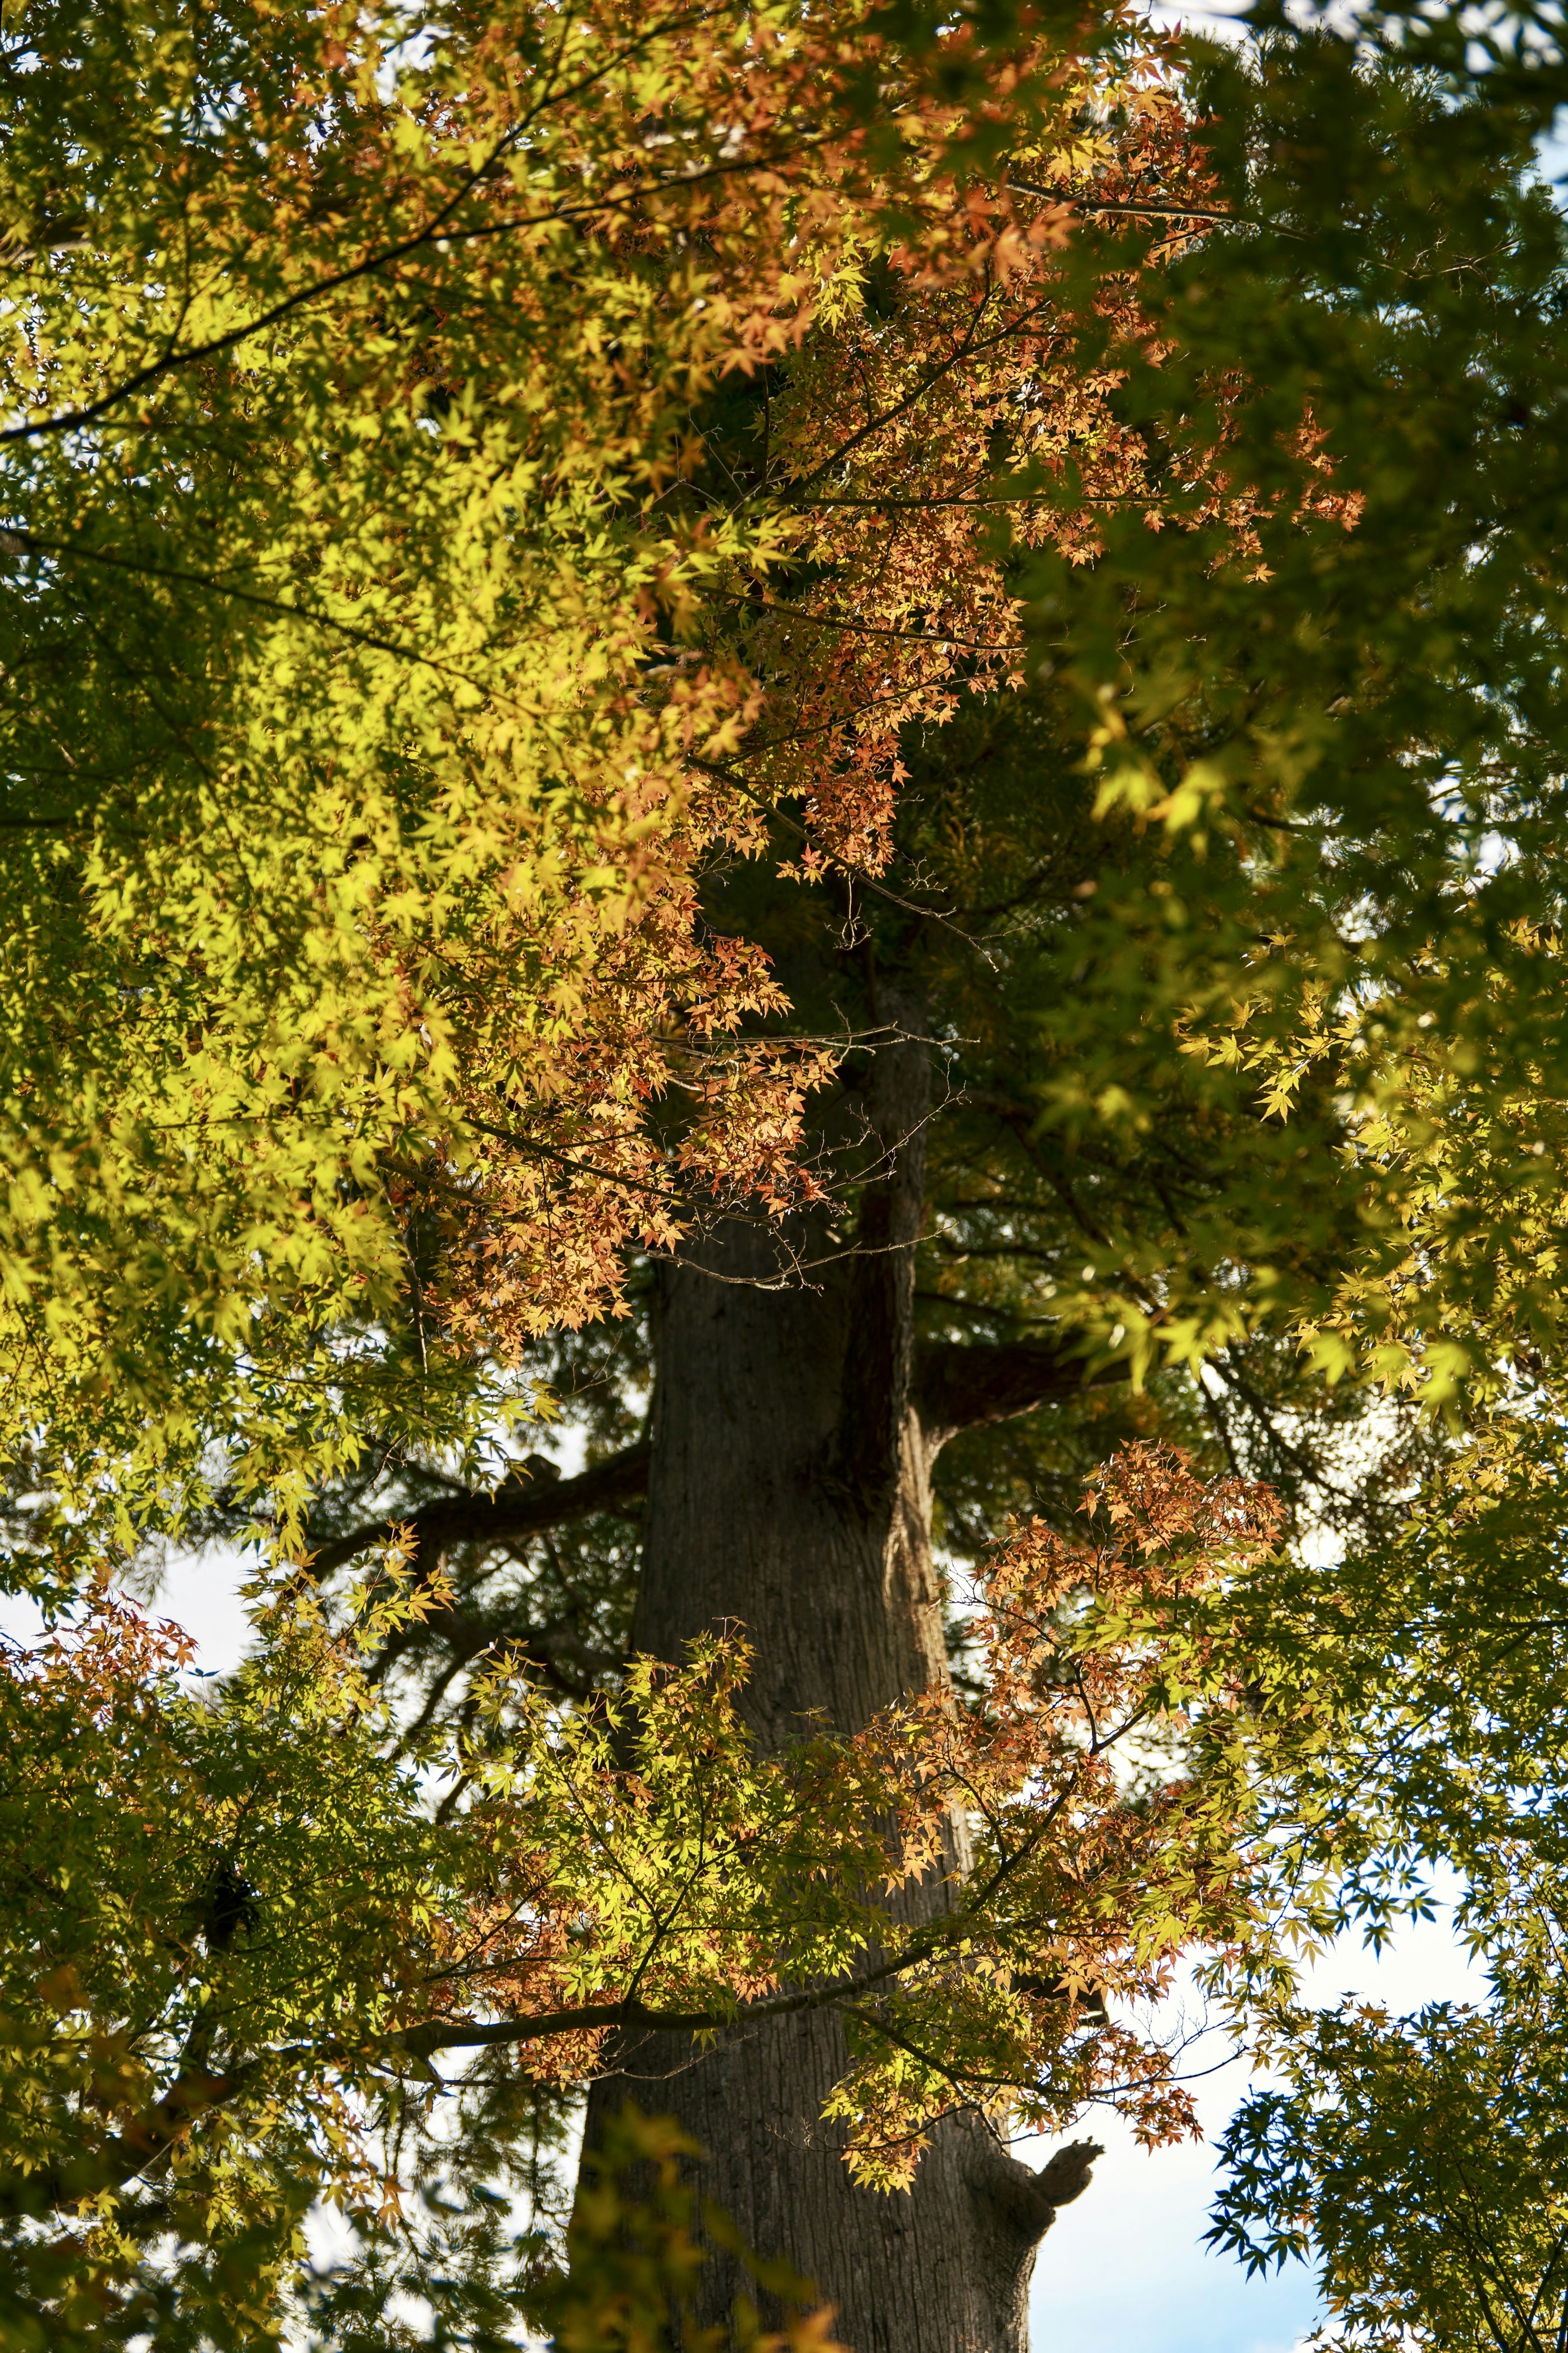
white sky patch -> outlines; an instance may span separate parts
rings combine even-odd
[[[1250,2086],[1249,2072],[1238,2061],[1192,2084],[1205,2139],[1146,2153],[1120,2119],[1089,2116],[1066,2138],[1094,2137],[1107,2145],[1089,2190],[1059,2216],[1040,2249],[1031,2295],[1032,2340],[1038,2353],[1105,2353],[1108,2348],[1139,2348],[1139,2353],[1290,2353],[1311,2328],[1319,2313],[1312,2273],[1295,2261],[1275,2274],[1248,2277],[1235,2258],[1202,2247],[1215,2187],[1215,2142]],[[1446,1901],[1433,1922],[1408,1924],[1375,1957],[1352,1933],[1341,1937],[1303,1980],[1307,1998],[1326,2007],[1354,1992],[1404,2014],[1435,2000],[1484,2000],[1485,1981],[1452,1934]],[[1016,2153],[1035,2167],[1046,2161],[1049,2143],[1019,2144]],[[1195,2049],[1189,2063],[1194,2072],[1225,2058],[1218,2035],[1211,2059]]]
[[[195,1668],[205,1677],[230,1673],[251,1645],[252,1629],[240,1588],[257,1576],[258,1557],[228,1546],[212,1546],[196,1553],[175,1553],[170,1557],[157,1598],[145,1606],[152,1620],[174,1620],[197,1644]],[[26,1596],[0,1596],[0,1631],[26,1643],[35,1642],[44,1632],[44,1618],[37,1603]]]

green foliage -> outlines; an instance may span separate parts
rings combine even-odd
[[[1489,2344],[1502,2353],[1546,2353],[1559,2345],[1568,2303],[1568,2087],[1563,2077],[1563,2019],[1557,1988],[1542,1985],[1536,2001],[1479,2012],[1442,2003],[1403,2020],[1366,2006],[1300,2018],[1283,2050],[1289,2089],[1254,2092],[1238,2111],[1221,2144],[1229,2172],[1210,2237],[1243,2255],[1252,2269],[1319,2253],[1323,2295],[1331,2316],[1309,2342],[1328,2347],[1468,2348]]]
[[[404,2290],[489,2345],[530,2303],[526,2263],[542,2252],[512,2209],[534,2189],[552,2098],[594,2075],[609,2039],[671,2029],[700,2037],[750,2020],[829,2008],[846,2021],[850,2063],[829,2101],[853,2174],[880,2188],[908,2182],[933,2124],[956,2105],[1058,2129],[1092,2098],[1121,2108],[1152,2144],[1186,2129],[1191,2111],[1163,2049],[1134,2024],[1188,1942],[1231,1947],[1262,1926],[1227,1785],[1183,1771],[1194,1725],[1236,1705],[1235,1674],[1207,1648],[1158,1636],[1154,1621],[1268,1548],[1274,1514],[1234,1482],[1205,1486],[1171,1458],[1142,1451],[1102,1474],[1093,1541],[1033,1533],[999,1559],[990,1584],[983,1700],[956,1707],[931,1694],[886,1711],[854,1737],[822,1732],[759,1755],[737,1711],[748,1655],[737,1638],[700,1644],[679,1671],[636,1662],[616,1698],[563,1713],[502,1656],[480,1670],[470,1729],[441,1727],[399,1762],[366,1663],[396,1627],[442,1601],[390,1557],[362,1598],[351,1638],[333,1640],[308,1586],[274,1599],[258,1661],[210,1697],[183,1685],[184,1639],[106,1597],[75,1630],[4,1655],[5,1874],[0,1889],[0,2203],[11,2346],[119,2344],[154,2326],[160,2345],[267,2345],[308,2312],[346,2347]],[[563,2343],[620,2298],[628,2348],[646,2320],[645,2266],[686,2262],[653,2207],[648,2243],[605,2224],[591,2192],[577,2226],[590,2274],[554,2290]],[[324,2200],[352,2224],[355,2245],[323,2279],[305,2267],[304,2221]],[[910,1927],[897,1899],[934,1876],[953,1880],[946,1909]],[[961,1804],[973,1827],[973,1864],[957,1875],[951,1826]]]
[[[1236,2030],[1268,2072],[1226,2131],[1213,2237],[1258,2267],[1297,2256],[1314,2263],[1330,2316],[1324,2340],[1336,2346],[1555,2348],[1565,2306],[1563,1924],[1568,1913],[1568,1794],[1563,1742],[1568,1586],[1559,1428],[1538,1417],[1496,1430],[1488,1447],[1458,1459],[1387,1535],[1318,1569],[1278,1561],[1188,1605],[1165,1640],[1177,1655],[1247,1662],[1247,1722],[1210,1722],[1208,1770],[1256,1791],[1247,1851],[1262,1864],[1289,1940],[1271,1954],[1256,1944],[1205,1972]],[[1296,1990],[1289,1939],[1309,1956],[1337,1932],[1359,1932],[1378,1947],[1410,1915],[1429,1915],[1436,1875],[1458,1882],[1454,1926],[1485,1972],[1490,1990],[1474,2010],[1436,2004],[1406,2020],[1363,2004],[1315,2012]]]
[[[788,1194],[805,1060],[733,1033],[780,997],[746,945],[703,933],[690,869],[704,848],[753,839],[757,812],[712,781],[756,708],[755,681],[730,654],[685,655],[697,604],[723,573],[765,571],[799,526],[767,501],[698,514],[681,491],[700,455],[691,408],[725,372],[755,372],[858,286],[868,250],[946,240],[959,184],[996,142],[989,92],[1005,60],[961,22],[899,46],[851,0],[837,15],[738,7],[718,19],[602,7],[568,22],[548,5],[428,21],[416,10],[34,0],[0,36],[7,307],[2,321],[5,704],[0,885],[6,939],[0,1230],[7,1455],[42,1449],[65,1516],[171,1523],[225,1479],[291,1529],[306,1485],[380,1447],[463,1444],[520,1401],[505,1368],[523,1339],[616,1303],[623,1246],[669,1241],[691,1195]],[[1069,102],[1012,71],[1015,128]],[[653,1123],[670,1091],[689,1114]]]
[[[610,2026],[717,2030],[814,1980],[845,2009],[853,2061],[831,2104],[864,2179],[898,2183],[950,2102],[1056,2125],[1112,2082],[1152,2137],[1182,2125],[1164,2057],[1085,2005],[1156,1992],[1186,1943],[1282,2073],[1237,2124],[1219,2232],[1258,2260],[1312,2248],[1348,2329],[1525,2348],[1561,2319],[1562,1593],[1563,587],[1564,230],[1531,160],[1565,87],[1557,18],[1369,10],[1345,33],[1257,14],[1247,52],[1190,46],[1181,100],[1110,15],[1046,67],[1011,19],[812,10],[386,12],[35,0],[1,34],[4,424],[0,1317],[16,1579],[94,1597],[78,1629],[5,1662],[3,2325],[14,2345],[267,2345],[297,2321],[344,2348],[421,2341],[405,2292],[487,2348],[543,2314],[564,2345],[680,2334],[693,2256],[663,2128],[630,2118],[579,2213],[564,2280],[520,2215]],[[1067,1341],[1099,1383],[1011,1431],[973,1430],[937,1474],[952,1552],[981,1556],[1016,1506],[1042,1516],[991,1571],[992,1625],[963,1629],[976,1698],[758,1759],[738,1716],[739,1646],[621,1679],[634,1529],[605,1520],[521,1560],[478,1547],[417,1581],[396,1548],[343,1615],[303,1577],[263,1599],[258,1661],[208,1703],[106,1577],[161,1527],[313,1540],[486,1476],[543,1384],[572,1393],[601,1453],[636,1435],[647,1366],[646,1264],[714,1206],[774,1218],[836,1182],[847,1216],[869,1160],[843,1140],[887,984],[927,1019],[950,1070],[919,1277],[928,1337]],[[1480,2015],[1302,2015],[1288,1960],[1344,1924],[1388,1929],[1446,1862],[1499,1993]],[[1171,1434],[1344,1540],[1326,1570],[1230,1540],[1256,1504],[1235,1483],[1200,1547],[1063,1542],[1084,1471],[1116,1447]],[[884,1884],[936,1868],[961,1804],[978,1861],[941,1933],[910,1939]],[[579,1672],[538,1689],[520,1660],[537,1609],[571,1626]],[[312,2279],[300,2232],[323,2196],[353,2222],[351,2257]],[[384,1672],[409,1660],[421,1722],[397,1718]],[[652,2168],[651,2198],[618,2205],[617,2166]]]
[[[1128,370],[1124,401],[1157,455],[1164,527],[1152,538],[1135,506],[1104,516],[1102,559],[1075,572],[1035,556],[1020,571],[1045,648],[1090,704],[1097,804],[1165,835],[1157,864],[1129,862],[1114,831],[1089,859],[1076,986],[1040,1010],[1062,1052],[1039,1108],[1063,1132],[1114,1151],[1190,1103],[1220,1145],[1198,1213],[1152,1237],[1114,1226],[1106,1250],[1131,1272],[1103,1309],[1149,1350],[1196,1355],[1262,1316],[1302,1331],[1328,1375],[1367,1372],[1437,1407],[1533,1376],[1559,1345],[1563,994],[1558,959],[1563,827],[1562,388],[1568,368],[1563,217],[1533,170],[1533,147],[1564,93],[1561,23],[1549,12],[1460,26],[1460,13],[1368,9],[1344,28],[1295,26],[1267,8],[1252,16],[1257,48],[1194,47],[1190,82],[1225,223],[1142,285],[1152,342],[1122,337],[1107,355]]]

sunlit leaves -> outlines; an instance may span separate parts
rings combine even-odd
[[[1300,26],[1259,10],[1257,48],[1195,47],[1186,94],[1200,111],[1221,224],[1140,284],[1155,340],[1118,345],[1129,373],[1120,398],[1158,457],[1168,527],[1107,514],[1102,562],[1087,573],[1037,556],[1028,574],[1040,639],[1086,698],[1098,804],[1163,839],[1139,871],[1109,828],[1076,988],[1041,1012],[1062,1050],[1041,1105],[1058,1129],[1110,1148],[1184,1113],[1215,1134],[1212,1198],[1181,1238],[1116,1235],[1137,1273],[1115,1305],[1135,1350],[1195,1359],[1256,1322],[1297,1326],[1328,1373],[1370,1376],[1447,1411],[1536,1375],[1560,1345],[1555,1105],[1565,1094],[1557,932],[1562,892],[1563,487],[1554,416],[1564,372],[1563,218],[1535,171],[1534,142],[1563,93],[1561,29],[1464,48],[1458,13],[1368,11],[1345,26]],[[1253,554],[1237,561],[1234,513],[1208,490],[1216,471],[1247,501]]]
[[[458,8],[438,34],[395,13],[60,4],[30,7],[0,52],[10,294],[0,322],[7,780],[1,867],[8,941],[1,1230],[11,1446],[47,1434],[51,1473],[72,1508],[174,1519],[224,1449],[223,1472],[289,1524],[304,1486],[375,1443],[459,1441],[515,1397],[503,1366],[529,1336],[616,1305],[627,1247],[668,1247],[706,1204],[749,1198],[767,1215],[812,1190],[796,1167],[804,1096],[825,1066],[819,1050],[737,1035],[784,1005],[763,960],[700,921],[696,860],[761,843],[759,804],[721,772],[762,706],[745,649],[697,628],[705,598],[768,572],[801,533],[778,498],[694,503],[700,399],[793,352],[839,274],[888,247],[977,266],[998,227],[960,202],[962,176],[994,142],[996,93],[1037,141],[1076,100],[962,22],[900,47],[851,3],[829,17],[739,8],[719,18],[516,7],[496,24]]]
[[[1258,1558],[1273,1536],[1268,1499],[1197,1482],[1174,1459],[1141,1453],[1101,1482],[1098,1543],[1023,1536],[992,1579],[989,1690],[979,1705],[900,1704],[850,1738],[824,1731],[760,1757],[736,1710],[747,1654],[737,1639],[701,1644],[679,1671],[638,1663],[617,1698],[563,1715],[501,1655],[480,1666],[472,1725],[393,1764],[362,1650],[408,1608],[428,1607],[392,1557],[365,1595],[351,1641],[332,1640],[309,1594],[279,1593],[264,1656],[210,1700],[182,1685],[183,1640],[105,1595],[75,1630],[4,1657],[9,1861],[0,1918],[5,2089],[0,2189],[23,2309],[65,2320],[83,2295],[104,2298],[124,2329],[162,2296],[203,2326],[238,2248],[254,2269],[262,2339],[291,2309],[300,2216],[323,2196],[357,2218],[368,2266],[398,2266],[429,2297],[412,2184],[453,2174],[460,2203],[517,2171],[529,2081],[570,2085],[593,2072],[611,2035],[679,2029],[698,2038],[742,2020],[831,2005],[850,2028],[851,2070],[828,2101],[858,2176],[886,2187],[908,2180],[932,2124],[956,2104],[1058,2128],[1094,2097],[1124,2108],[1150,2141],[1186,2130],[1191,2114],[1164,2049],[1137,2021],[1188,1941],[1228,1945],[1251,1912],[1229,1807],[1188,1775],[1189,1708],[1230,1704],[1230,1670],[1196,1670],[1167,1625],[1171,1602]],[[948,1882],[943,1905],[911,1927],[899,1909],[901,1888]],[[955,1878],[954,1818],[973,1841],[973,1868]]]

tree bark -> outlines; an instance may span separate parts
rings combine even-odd
[[[862,1101],[879,1173],[866,1189],[855,1250],[835,1251],[824,1222],[796,1232],[805,1278],[777,1288],[778,1244],[756,1226],[727,1225],[665,1278],[635,1649],[673,1662],[700,1631],[739,1620],[757,1650],[745,1706],[759,1743],[773,1747],[817,1715],[847,1733],[900,1695],[947,1682],[942,1594],[931,1554],[930,1439],[917,1397],[913,1260],[921,1223],[928,1050],[903,1037],[876,1052]],[[1037,2175],[1016,2160],[981,2118],[958,2116],[939,2128],[910,2193],[889,2196],[854,2187],[841,2159],[842,2136],[820,2121],[822,2102],[847,2063],[838,2018],[816,2012],[736,2033],[706,2051],[668,2034],[626,2048],[590,2099],[588,2136],[629,2095],[647,2110],[672,2113],[706,2151],[697,2180],[761,2253],[786,2257],[837,2310],[837,2332],[858,2353],[1025,2353],[1027,2285],[1037,2245],[1058,2205],[1085,2186],[1089,2158],[1081,2151]],[[748,2284],[731,2258],[716,2252],[703,2274],[701,2321],[719,2322]],[[914,1893],[909,1916],[929,1916],[949,1895],[936,1883]],[[1030,1402],[1049,1389],[1039,1360],[1017,1372]]]

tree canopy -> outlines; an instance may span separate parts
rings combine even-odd
[[[50,1468],[77,1516],[109,1480],[121,1509],[177,1513],[210,1445],[272,1504],[375,1442],[458,1441],[507,1401],[474,1367],[615,1303],[624,1247],[668,1244],[697,1198],[740,1193],[774,1209],[798,1188],[799,1095],[821,1062],[814,1043],[741,1030],[783,1000],[752,947],[702,923],[695,876],[715,849],[755,850],[775,793],[723,774],[765,691],[734,628],[699,626],[789,557],[813,565],[820,511],[799,495],[820,402],[804,388],[752,493],[724,504],[693,494],[704,402],[730,376],[754,385],[806,334],[856,314],[873,259],[961,312],[977,271],[1014,316],[1110,142],[1075,121],[1093,70],[992,46],[968,25],[902,41],[851,7],[840,19],[764,12],[479,16],[170,6],[29,8],[6,35],[8,741],[7,1271],[13,1446],[48,1425]],[[797,692],[791,733],[855,741],[854,770],[822,807],[852,847],[886,792],[900,715],[923,708],[954,668],[946,648],[913,660],[901,703],[866,726],[853,675],[841,709]],[[974,183],[1003,136],[1065,188],[1037,218]],[[965,544],[925,538],[915,592],[986,600]],[[1133,54],[1115,63],[1154,129],[1172,112]],[[910,599],[896,579],[870,590],[895,631]]]
[[[1563,1152],[1563,222],[1534,164],[1568,71],[1553,13],[1363,9],[1347,28],[1254,9],[1244,47],[1163,39],[1115,11],[390,9],[28,0],[0,33],[4,337],[3,1295],[8,1581],[54,1613],[44,1641],[5,1648],[0,2342],[16,2345],[514,2344],[527,2324],[584,2348],[675,2328],[693,2255],[664,2128],[629,2117],[556,2257],[549,2165],[613,2029],[711,2031],[812,2003],[846,2019],[853,2063],[831,2096],[859,2179],[901,2183],[946,2112],[1060,2131],[1106,2100],[1155,2140],[1187,2128],[1178,2062],[1142,2020],[1184,1953],[1280,2078],[1233,2126],[1215,2232],[1255,2262],[1309,2253],[1345,2325],[1379,2341],[1535,2346],[1560,2326],[1560,1694]],[[811,1285],[827,1254],[891,1251],[877,1057],[909,1042],[931,1058],[914,1375],[952,1585],[956,1690],[759,1748],[739,1631],[662,1666],[626,1655],[658,1275],[725,1219],[754,1233],[768,1283]],[[1386,1932],[1439,1861],[1458,1868],[1494,2006],[1405,2021],[1301,2010],[1290,1962],[1346,1921]],[[254,1545],[257,1656],[218,1691],[192,1694],[187,1645],[135,1602],[169,1537]],[[322,2197],[353,2219],[353,2253],[316,2270],[303,2232]],[[952,1870],[949,1909],[911,1926],[899,1891]],[[521,1451],[564,1416],[585,1467]],[[1071,2150],[1037,2179],[1046,2207],[1083,2185]]]

